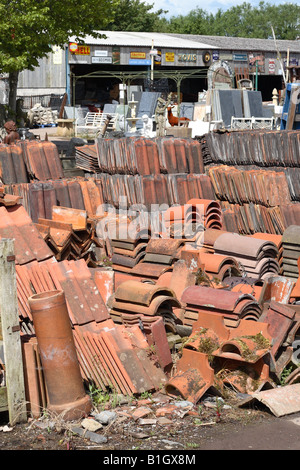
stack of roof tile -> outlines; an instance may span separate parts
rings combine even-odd
[[[53,205],[87,210],[89,217],[96,216],[104,204],[108,204],[118,209],[121,198],[126,198],[128,207],[135,204],[144,205],[150,212],[152,204],[164,205],[185,204],[190,198],[214,199],[214,194],[210,178],[206,175],[187,174],[181,175],[153,175],[145,176],[96,174],[94,178],[87,178],[65,179],[14,185],[5,185],[6,194],[19,195],[22,199],[22,203],[34,221],[37,222],[39,217],[49,219]]]
[[[222,211],[219,202],[214,200],[200,199],[195,198],[189,200],[185,205],[169,207],[163,214],[163,218],[166,229],[171,236],[179,236],[183,238],[193,238],[197,232],[208,228],[217,229],[222,229]]]
[[[197,403],[207,390],[218,395],[228,386],[241,393],[252,393],[265,387],[269,388],[276,387],[271,378],[268,363],[272,362],[271,342],[272,338],[268,330],[268,324],[244,320],[240,320],[239,324],[235,329],[227,328],[222,318],[216,315],[203,312],[199,316],[192,329],[192,333],[184,345],[181,358],[176,362],[176,372],[166,385],[166,392],[175,396],[181,395],[184,399]],[[246,373],[247,381],[243,379]]]
[[[1,183],[0,185],[0,206],[9,207],[14,206],[21,203],[21,197],[16,195],[7,194],[3,185]]]
[[[129,396],[159,389],[167,380],[162,368],[157,366],[156,359],[152,359],[149,354],[150,346],[146,339],[144,334],[139,326],[126,327],[122,325],[115,325],[110,321],[105,321],[100,326],[98,332],[83,331],[77,327],[74,332],[74,338],[82,376],[86,380],[100,390],[109,390]]]
[[[143,315],[153,317],[158,316],[163,318],[166,331],[176,332],[176,325],[181,324],[181,320],[178,319],[173,310],[182,307],[172,290],[166,287],[139,281],[131,280],[122,283],[117,289],[111,300],[111,304],[110,315],[114,322],[119,324],[123,323],[122,315],[126,314],[127,322],[129,314],[133,318],[139,315]]]
[[[145,249],[145,254],[141,260],[129,271],[130,275],[140,279],[156,281],[165,273],[172,272],[174,264],[180,257],[181,250],[184,245],[184,241],[181,239],[165,238],[150,238]]]
[[[28,301],[28,297],[35,293],[39,293],[55,289],[64,291],[73,332],[74,339],[81,372],[83,379],[102,390],[113,389],[119,393],[128,394],[140,393],[157,389],[167,380],[162,368],[157,367],[155,359],[149,357],[149,345],[140,327],[132,326],[126,328],[122,325],[115,325],[111,319],[109,313],[92,275],[91,271],[83,260],[58,262],[53,260],[42,263],[35,262],[22,266],[17,266],[17,281],[19,310],[22,334],[34,339],[34,330]],[[24,341],[29,341],[25,336]]]
[[[0,146],[0,178],[4,184],[25,183],[29,181],[25,163],[24,161],[22,149],[19,145],[8,145],[1,143]]]
[[[84,259],[89,266],[97,266],[97,264],[106,253],[105,247],[103,241],[99,239],[96,233],[96,225],[93,220],[89,219],[86,211],[53,206],[52,211],[52,219],[45,219],[39,218],[38,223],[35,225],[45,241],[51,249],[57,260],[67,260]]]
[[[229,165],[255,165],[269,167],[299,167],[300,160],[299,143],[299,133],[297,130],[289,131],[284,130],[280,131],[258,130],[260,131],[239,131],[211,132],[200,138],[204,163],[223,163]]]
[[[185,261],[190,270],[195,273],[200,278],[203,274],[203,282],[207,282],[210,286],[216,280],[221,282],[228,277],[238,277],[242,275],[237,262],[233,257],[220,255],[213,253],[207,252],[206,249],[197,249],[187,245],[181,250],[181,259]]]
[[[293,212],[294,204],[287,206],[266,207],[262,205],[257,205],[252,203],[241,205],[236,204],[232,205],[221,201],[221,205],[223,209],[223,215],[224,225],[228,231],[232,231],[242,234],[251,234],[257,232],[266,232],[276,234],[282,234],[285,229],[289,224],[286,223],[286,216],[290,216]],[[284,214],[284,210],[286,210],[287,214]]]
[[[4,184],[27,183],[30,179],[47,180],[52,178],[56,179],[63,178],[63,171],[61,161],[59,157],[57,146],[53,143],[48,141],[32,141],[24,140],[10,145],[0,144],[1,178]]]
[[[291,200],[290,192],[285,173],[282,171],[276,171],[256,169],[252,170],[246,169],[240,169],[223,165],[211,167],[208,172],[212,182],[217,197],[221,200],[226,200],[232,204],[246,204],[251,202],[255,204],[261,204],[267,206],[275,206],[284,204],[288,204]]]
[[[98,162],[97,148],[95,144],[83,145],[79,147],[75,147],[75,157],[76,167],[88,172],[97,173],[102,171],[99,167]]]
[[[281,271],[283,275],[294,279],[298,279],[299,275],[298,261],[300,256],[300,226],[296,225],[290,225],[284,232],[282,236],[282,245],[283,249],[282,258],[282,264]]]
[[[98,138],[96,143],[98,158],[98,166],[101,172],[106,172],[110,174],[121,174],[156,175],[160,173],[167,173],[171,174],[180,173],[204,173],[200,143],[192,139],[183,139],[170,137],[149,139],[142,137],[126,137],[115,139],[108,139]],[[90,157],[82,157],[80,154],[79,164],[82,165],[82,158],[85,160],[84,169],[88,169],[89,165]],[[93,171],[91,166],[89,171]]]
[[[97,323],[109,319],[108,311],[93,279],[90,270],[84,260],[72,261],[64,261],[58,262],[54,259],[41,262],[34,262],[21,266],[16,266],[17,282],[19,306],[19,314],[21,319],[25,324],[32,320],[28,302],[28,298],[35,293],[40,293],[52,290],[64,290],[70,317],[73,326],[80,325],[93,331]]]
[[[121,237],[116,237],[111,239],[110,244],[112,248],[112,265],[115,270],[123,272],[130,272],[134,266],[135,266],[144,259],[149,238],[148,232],[140,233],[134,238],[129,238],[127,230],[128,225],[126,223],[126,232],[123,233],[126,238]],[[120,236],[120,232],[117,234]],[[120,227],[118,225],[118,230]]]
[[[184,325],[192,326],[198,318],[199,313],[208,313],[214,315],[220,315],[224,320],[226,326],[234,328],[238,326],[241,319],[244,319],[257,321],[261,314],[261,309],[255,298],[249,294],[238,293],[227,290],[223,288],[215,288],[197,285],[189,287],[183,291],[181,302],[186,305],[185,309],[184,320]]]
[[[228,256],[232,256],[241,266],[241,270],[243,270],[247,276],[255,278],[264,278],[279,273],[280,266],[277,260],[278,254],[278,248],[273,242],[266,240],[262,240],[233,233],[228,232],[219,236],[214,243],[214,249],[215,253]]]
[[[18,205],[8,207],[0,206],[0,238],[9,238],[15,240],[15,250],[16,264],[24,264],[35,260],[40,261],[51,258],[55,255],[45,242],[29,216],[23,206]]]

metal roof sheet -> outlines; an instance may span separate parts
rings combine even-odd
[[[262,51],[263,52],[276,52],[276,47],[274,39],[248,38],[221,36],[199,35],[179,34],[169,34],[169,36],[184,40],[188,40],[199,43],[199,47],[203,48],[203,44],[206,44],[210,49],[212,44],[216,48],[223,50],[230,50],[234,51],[241,50],[246,50],[254,52]],[[300,53],[300,40],[278,40],[277,38],[276,42],[279,52],[285,52],[289,49],[290,53]]]
[[[97,31],[107,37],[105,38],[95,38],[89,35],[88,35],[81,39],[84,40],[85,44],[104,46],[115,45],[122,46],[127,47],[125,46],[147,47],[151,48],[153,42],[155,47],[186,49],[214,49],[217,47],[206,42],[201,43],[200,41],[188,36],[183,37],[175,37],[168,34],[152,32],[138,32],[116,31]],[[70,42],[76,42],[76,36],[70,37]]]

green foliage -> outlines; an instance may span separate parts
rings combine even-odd
[[[137,0],[120,0],[116,6],[113,21],[110,21],[107,26],[107,30],[112,31],[129,31],[148,32],[155,31],[159,28],[160,16],[167,11],[160,9],[157,11],[152,11],[153,7],[153,4],[148,4],[143,1]]]
[[[234,6],[226,10],[219,9],[214,15],[209,13],[201,8],[197,8],[191,11],[186,15],[172,16],[169,20],[161,21],[157,24],[163,28],[159,31],[180,34],[189,34],[219,36],[259,38],[272,38],[272,33],[271,26],[273,26],[275,33],[277,39],[286,39],[295,40],[300,34],[300,6],[296,3],[284,3],[277,5],[273,5],[265,1],[261,1],[258,6],[253,6],[249,3],[245,2],[239,5]]]
[[[116,0],[68,0],[68,2],[61,2],[61,0],[0,0],[0,72],[16,72],[26,69],[31,69],[38,65],[38,60],[49,53],[54,45],[63,46],[68,42],[70,36],[82,37],[87,34],[98,36],[95,32],[104,29],[113,16]]]

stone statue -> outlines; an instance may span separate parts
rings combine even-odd
[[[145,113],[142,117],[143,125],[143,136],[149,138],[154,137],[155,133],[152,131],[153,125],[152,119],[146,114]]]
[[[168,106],[170,105],[171,101],[171,94],[169,94],[166,102],[162,97],[158,97],[155,113],[156,131],[156,135],[157,137],[161,137],[165,135],[165,125],[166,123],[165,112]]]
[[[3,142],[6,144],[13,144],[15,141],[20,139],[20,136],[18,132],[17,133],[17,128],[15,122],[13,121],[9,121],[4,124],[5,132],[6,130],[7,134],[4,138]]]

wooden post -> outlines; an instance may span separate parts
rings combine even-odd
[[[300,86],[294,86],[296,87],[291,86],[290,99],[288,114],[286,124],[286,130],[293,130],[296,114],[296,108],[297,106],[300,93]]]
[[[21,422],[27,421],[25,389],[24,380],[23,365],[20,334],[20,327],[18,311],[17,293],[14,248],[14,241],[11,239],[0,239],[0,308],[2,331],[4,352],[5,370],[7,397],[7,403],[9,415],[9,421],[11,425]]]

